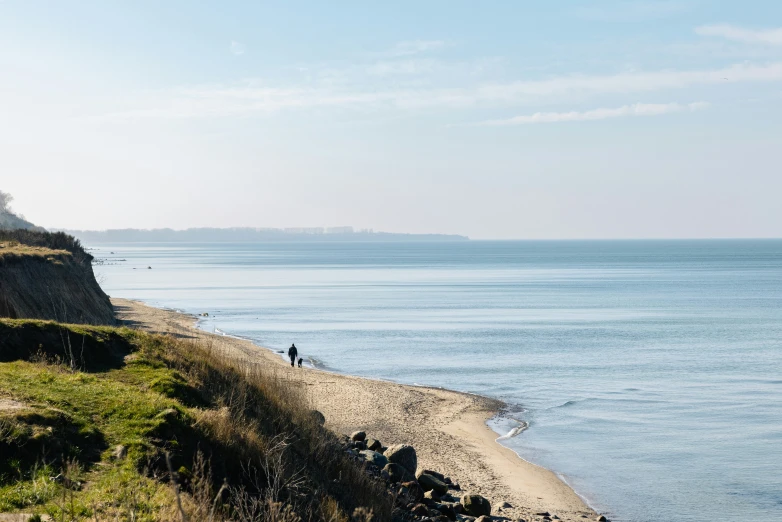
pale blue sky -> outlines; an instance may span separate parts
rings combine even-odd
[[[15,208],[43,226],[74,228],[229,226],[356,226],[390,231],[463,233],[475,238],[782,237],[782,1],[576,1],[256,2],[0,0],[0,188],[16,195]]]

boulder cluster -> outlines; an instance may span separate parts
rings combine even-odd
[[[418,469],[418,463],[415,449],[411,445],[403,444],[385,446],[378,440],[367,437],[366,432],[358,431],[345,440],[345,451],[357,459],[366,463],[367,472],[380,478],[388,484],[390,492],[396,497],[396,508],[403,512],[403,518],[411,521],[442,522],[486,522],[490,519],[492,510],[490,502],[479,494],[463,493],[459,484],[441,473],[427,469]]]
[[[398,520],[421,522],[491,522],[512,520],[500,513],[514,507],[505,501],[496,509],[497,514],[492,517],[492,507],[488,499],[475,493],[463,492],[459,484],[441,473],[428,469],[419,469],[416,452],[412,446],[405,444],[385,446],[378,440],[368,437],[364,431],[358,431],[343,440],[345,451],[358,461],[364,463],[367,473],[385,481],[391,495],[395,497]],[[545,512],[537,512],[529,522],[555,522],[559,520],[558,516]],[[608,522],[604,516],[599,516],[596,520],[600,522]],[[517,518],[512,522],[528,522],[523,519]]]

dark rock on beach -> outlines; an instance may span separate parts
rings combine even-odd
[[[415,450],[413,447],[405,444],[399,444],[397,445],[389,446],[384,455],[388,458],[389,462],[399,464],[411,473],[414,474],[417,468],[417,458]]]
[[[426,491],[434,491],[440,496],[445,495],[448,491],[448,485],[444,482],[434,476],[427,473],[423,473],[418,476],[418,481],[422,488]]]
[[[310,417],[319,425],[322,426],[325,424],[326,420],[324,415],[320,412],[316,410],[312,410],[310,413]]]
[[[414,475],[402,466],[396,463],[389,463],[382,469],[389,474],[389,479],[391,483],[409,482],[415,479]]]
[[[363,431],[357,431],[351,434],[351,440],[356,441],[364,441],[366,438],[366,433]]]
[[[384,468],[388,463],[388,459],[383,455],[375,451],[371,450],[362,450],[359,454],[368,462],[380,468]]]
[[[470,515],[478,517],[484,515],[491,516],[491,506],[488,500],[480,495],[474,494],[465,494],[461,500],[465,512]]]
[[[422,475],[425,474],[430,475],[434,477],[443,482],[448,483],[445,479],[445,476],[439,472],[427,469],[423,469],[416,472],[416,478],[418,478]]]

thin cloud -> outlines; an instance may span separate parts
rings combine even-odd
[[[246,46],[240,42],[236,41],[231,41],[229,48],[230,52],[235,55],[239,56],[244,54],[246,50]]]
[[[377,62],[367,67],[366,72],[371,75],[376,76],[413,75],[430,73],[438,67],[439,63],[434,60],[394,60],[390,61],[385,61]]]
[[[710,105],[704,101],[687,104],[670,103],[666,104],[644,104],[640,103],[614,108],[601,108],[580,112],[576,111],[566,112],[540,112],[529,115],[517,116],[512,118],[486,121],[478,123],[479,126],[509,126],[548,123],[593,121],[634,116],[655,116],[683,112],[692,112],[706,108]]]
[[[625,95],[691,88],[700,86],[758,82],[782,82],[782,62],[763,65],[736,65],[720,69],[679,71],[633,72],[610,75],[573,75],[541,80],[533,80],[448,88],[430,87],[385,89],[377,88],[377,84],[355,79],[343,82],[324,82],[293,86],[272,86],[250,82],[243,85],[216,85],[196,86],[152,93],[148,98],[135,101],[136,109],[112,113],[105,119],[122,121],[141,118],[179,118],[233,116],[247,116],[255,113],[323,107],[342,108],[354,110],[387,108],[404,110],[445,109],[460,109],[476,107],[514,107],[537,104],[547,100],[564,101],[592,96],[613,95]]]
[[[697,35],[704,36],[719,37],[734,41],[753,44],[782,45],[782,28],[766,29],[750,29],[724,24],[720,25],[712,25],[697,27],[695,31]]]
[[[445,47],[446,43],[440,40],[415,40],[413,41],[403,41],[396,44],[388,53],[391,56],[407,56],[414,55],[439,49]]]

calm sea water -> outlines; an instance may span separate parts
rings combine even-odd
[[[295,342],[303,355],[326,368],[359,375],[451,388],[501,398],[512,406],[508,417],[492,423],[502,433],[525,421],[530,429],[502,441],[526,459],[556,471],[597,509],[618,521],[689,521],[782,520],[782,241],[703,241],[621,241],[390,243],[135,244],[96,245],[96,255],[110,262],[96,270],[109,294],[210,316],[202,326],[246,337],[268,348],[283,349]]]

